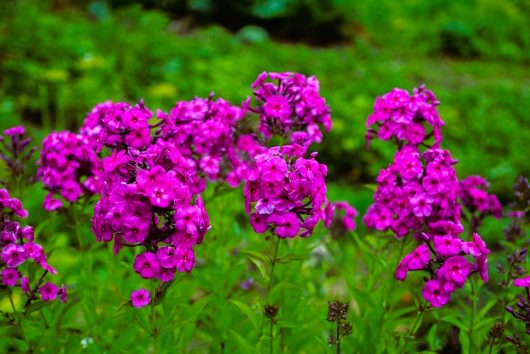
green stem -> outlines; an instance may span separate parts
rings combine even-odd
[[[274,323],[274,319],[272,317],[270,320],[270,354],[273,354],[273,350],[274,336],[273,327]]]
[[[340,354],[341,350],[340,349],[340,340],[341,342],[340,333],[340,317],[337,323],[336,332],[336,353],[339,354]]]
[[[491,354],[494,346],[495,338],[494,336],[491,340],[490,347],[489,345],[489,350],[488,354]]]
[[[267,298],[269,297],[269,293],[272,287],[273,283],[274,272],[278,254],[280,241],[282,239],[278,238],[280,237],[272,236],[276,238],[276,242],[275,246],[274,253],[271,264],[271,271],[269,277],[269,283],[267,289]]]
[[[399,353],[403,353],[406,348],[407,345],[410,340],[410,337],[414,336],[419,329],[420,322],[422,318],[427,305],[425,302],[422,306],[421,303],[414,323],[410,330],[409,334],[404,343]]]
[[[155,302],[156,290],[156,286],[154,286],[154,280],[152,280],[150,286],[151,284],[151,293],[152,293],[150,306],[151,312],[151,334],[153,341],[153,345],[154,353],[158,352],[157,351],[156,342],[158,335],[158,329],[156,323]]]
[[[468,333],[468,339],[469,343],[468,352],[469,354],[473,353],[473,336],[474,326],[476,307],[476,291],[475,287],[474,282],[473,280],[470,280],[471,287],[472,291],[471,298],[472,303],[471,310],[470,323]]]
[[[25,334],[20,317],[18,315],[16,308],[12,299],[11,292],[9,295],[9,300],[13,313],[13,315],[15,319],[16,325],[19,329],[21,333],[22,337],[28,346],[29,350],[31,350],[31,344],[28,340]]]

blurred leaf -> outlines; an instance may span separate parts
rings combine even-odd
[[[256,331],[258,330],[258,321],[256,313],[247,305],[246,304],[236,300],[230,299],[229,301],[239,308],[247,317],[250,321]]]

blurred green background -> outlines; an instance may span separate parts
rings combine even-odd
[[[135,102],[143,97],[150,108],[167,110],[177,101],[214,93],[238,104],[250,94],[250,84],[261,71],[296,71],[319,77],[322,93],[333,110],[334,127],[318,149],[324,162],[330,166],[330,178],[346,185],[372,183],[378,170],[391,160],[391,145],[375,141],[370,152],[364,148],[365,120],[371,111],[375,97],[397,87],[409,89],[424,83],[439,96],[442,117],[446,123],[444,144],[460,161],[458,168],[460,177],[479,173],[490,180],[493,190],[505,201],[509,198],[511,186],[518,174],[530,174],[527,140],[530,130],[530,27],[530,2],[522,0],[483,0],[465,1],[375,0],[357,1],[335,0],[247,0],[239,1],[187,0],[99,1],[81,0],[0,1],[0,129],[22,122],[31,125],[34,134],[40,138],[53,129],[77,129],[92,105],[108,99]]]

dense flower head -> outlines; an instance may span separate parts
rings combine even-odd
[[[201,197],[197,193],[203,190],[205,181],[197,177],[196,163],[192,156],[188,156],[179,143],[161,135],[153,134],[141,148],[130,146],[124,148],[119,144],[112,149],[110,155],[102,160],[104,172],[103,176],[104,186],[101,198],[95,206],[92,222],[92,229],[98,241],[109,242],[114,241],[114,251],[118,253],[123,246],[145,248],[144,252],[137,254],[133,267],[137,274],[146,279],[158,279],[162,282],[167,282],[173,279],[176,272],[190,272],[195,265],[194,246],[201,243],[210,226],[208,215]],[[147,301],[140,292],[130,297],[138,306]]]
[[[44,201],[43,205],[46,210],[51,211],[60,208],[63,204],[60,199],[54,197],[58,195],[67,201],[73,203],[82,197],[100,193],[102,188],[102,166],[99,158],[86,138],[81,135],[66,131],[62,132],[53,132],[44,139],[40,158],[38,162],[39,168],[37,172],[37,176],[43,183],[45,188],[50,192]]]
[[[15,218],[27,218],[28,212],[24,209],[20,200],[11,197],[6,189],[0,189],[0,283],[10,287],[20,287],[25,294],[32,300],[37,298],[39,293],[44,301],[54,300],[57,295],[53,296],[55,288],[59,289],[54,283],[48,283],[42,286],[42,281],[23,276],[21,266],[28,262],[33,262],[39,265],[44,273],[58,274],[56,270],[48,264],[46,255],[41,245],[35,242],[34,229],[30,226],[23,226]],[[66,288],[64,291],[64,299],[66,299]],[[34,282],[33,287],[30,282]]]
[[[378,178],[378,187],[374,195],[374,201],[364,218],[366,225],[381,231],[392,230],[400,239],[411,232],[415,233],[416,238],[421,238],[419,231],[422,230],[422,226],[437,223],[441,221],[459,224],[460,209],[457,202],[458,190],[458,181],[454,167],[456,161],[451,158],[449,151],[433,148],[421,153],[415,146],[406,146],[397,152],[394,162],[388,167],[380,171]]]
[[[374,111],[369,117],[366,123],[368,130],[366,137],[367,143],[376,136],[382,140],[388,140],[393,138],[397,140],[414,146],[418,146],[431,136],[434,136],[435,146],[439,146],[442,139],[441,132],[441,128],[444,124],[436,108],[439,104],[439,102],[433,93],[423,86],[414,89],[413,95],[409,94],[406,90],[395,88],[386,94],[377,98],[374,107]],[[430,131],[425,129],[429,127]]]
[[[232,105],[227,101],[221,98],[214,100],[212,93],[207,99],[197,98],[190,101],[178,101],[169,113],[157,112],[157,117],[161,119],[161,124],[156,136],[177,146],[183,156],[193,162],[197,174],[203,176],[212,181],[217,181],[225,179],[227,174],[231,172],[239,163],[237,156],[236,124],[243,118],[245,112],[242,108]]]
[[[133,106],[124,102],[113,103],[109,101],[96,105],[86,119],[80,131],[82,135],[86,137],[95,151],[99,153],[105,146],[114,149],[125,149],[129,148],[142,149],[151,143],[151,131],[153,127],[149,121],[153,117],[153,113],[145,106],[142,99],[139,103]]]
[[[325,212],[327,205],[325,177],[327,173],[327,167],[316,160],[316,154],[312,154],[307,157],[303,157],[303,148],[296,145],[269,148],[265,153],[256,156],[254,166],[247,178],[244,189],[245,203],[246,212],[250,215],[250,221],[253,228],[259,234],[271,229],[277,237],[286,238],[292,238],[299,235],[303,237],[310,236],[317,223],[322,219],[328,227],[331,222],[332,216]]]
[[[114,104],[112,101],[109,100],[104,102],[97,104],[89,113],[86,117],[83,124],[80,129],[79,133],[88,140],[95,150],[99,152],[103,148],[103,143],[102,139],[104,135],[101,134],[104,132],[104,119],[107,114],[112,108]]]
[[[441,130],[443,123],[435,109],[439,103],[432,92],[420,87],[411,95],[402,89],[395,89],[376,100],[375,111],[367,120],[368,131],[367,138],[371,139],[375,133],[382,141],[394,138],[397,148],[394,160],[386,169],[381,170],[377,179],[378,184],[373,203],[369,208],[363,220],[368,227],[383,231],[392,231],[399,239],[411,234],[420,245],[404,257],[396,269],[395,279],[405,280],[409,271],[424,271],[430,276],[423,289],[423,297],[435,308],[446,304],[455,290],[462,287],[469,276],[476,273],[484,280],[488,281],[487,255],[491,252],[478,234],[476,225],[471,222],[472,241],[464,241],[460,237],[464,230],[461,220],[462,214],[462,204],[472,210],[478,210],[498,216],[502,211],[497,198],[486,193],[487,183],[481,177],[472,176],[459,183],[454,166],[457,162],[448,151],[441,148],[442,135]],[[426,143],[431,134],[435,142],[431,145]],[[432,132],[425,134],[425,125],[431,126]],[[377,132],[370,127],[375,124],[380,128]]]
[[[320,94],[320,85],[315,76],[307,77],[299,73],[283,72],[285,73],[262,72],[251,86],[257,103],[256,107],[251,108],[251,111],[258,113],[260,117],[259,131],[266,139],[270,139],[273,135],[290,138],[291,143],[297,143],[307,148],[313,142],[319,143],[323,136],[320,125],[328,132],[331,128],[331,120],[330,109],[325,100]],[[245,105],[251,103],[249,98]]]

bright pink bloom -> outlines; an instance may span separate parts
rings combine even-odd
[[[150,293],[146,289],[142,288],[141,289],[131,292],[130,296],[132,305],[136,308],[139,308],[147,306],[151,302]]]

